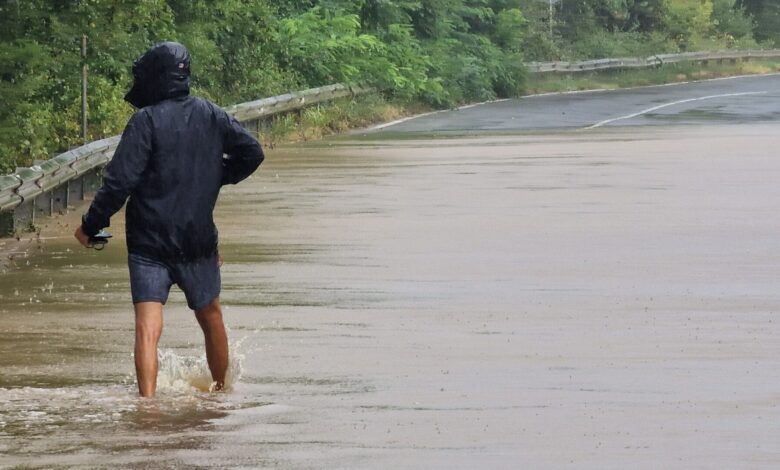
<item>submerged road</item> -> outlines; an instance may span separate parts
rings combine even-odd
[[[780,158],[778,77],[771,76],[670,87],[522,99],[422,117],[382,129],[272,151],[261,172],[244,184],[226,190],[216,211],[224,255],[222,296],[235,359],[231,392],[213,395],[197,390],[208,384],[197,325],[178,291],[167,304],[161,349],[160,396],[154,401],[136,399],[131,356],[133,325],[122,236],[101,253],[81,250],[68,238],[77,217],[57,220],[13,256],[14,269],[0,275],[0,467],[49,468],[59,466],[202,468],[772,468],[779,465],[780,395],[780,236]],[[588,126],[672,102],[682,102],[584,131]]]

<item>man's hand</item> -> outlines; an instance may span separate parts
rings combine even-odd
[[[79,241],[80,244],[86,248],[92,248],[92,244],[90,241],[89,236],[86,235],[83,230],[83,226],[80,225],[74,234],[75,238]]]

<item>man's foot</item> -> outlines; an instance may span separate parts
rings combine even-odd
[[[219,392],[224,391],[224,383],[215,381],[211,384],[209,388],[209,392],[213,393],[214,392]]]

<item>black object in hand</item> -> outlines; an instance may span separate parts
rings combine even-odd
[[[99,232],[90,238],[89,240],[91,244],[94,249],[99,251],[105,248],[105,246],[108,242],[111,237],[112,239],[112,234],[104,229]]]

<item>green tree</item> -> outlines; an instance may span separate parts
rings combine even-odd
[[[756,40],[769,42],[776,46],[780,45],[780,4],[775,0],[741,0],[740,6],[744,7],[747,13],[754,18],[755,24],[753,32]]]
[[[47,95],[51,50],[45,42],[37,41],[36,37],[45,36],[48,26],[49,11],[44,1],[19,2],[3,1],[0,5],[0,94],[4,102],[0,109],[0,170],[4,173],[12,171],[18,166],[29,164],[32,160],[46,158],[56,136],[53,123],[55,119],[53,106]]]
[[[3,98],[3,106],[0,106],[0,172],[7,173],[37,158],[46,158],[50,142],[54,135],[52,123],[52,107],[43,99],[47,77],[46,64],[49,58],[49,52],[47,48],[31,40],[20,39],[12,42],[0,41],[0,94]]]
[[[664,0],[665,14],[665,27],[671,37],[684,49],[686,49],[692,37],[705,35],[711,32],[713,28],[712,18],[713,8],[712,0]]]
[[[712,17],[714,26],[718,32],[731,38],[741,39],[752,35],[753,24],[753,20],[743,7],[735,0],[713,0],[713,12]]]

